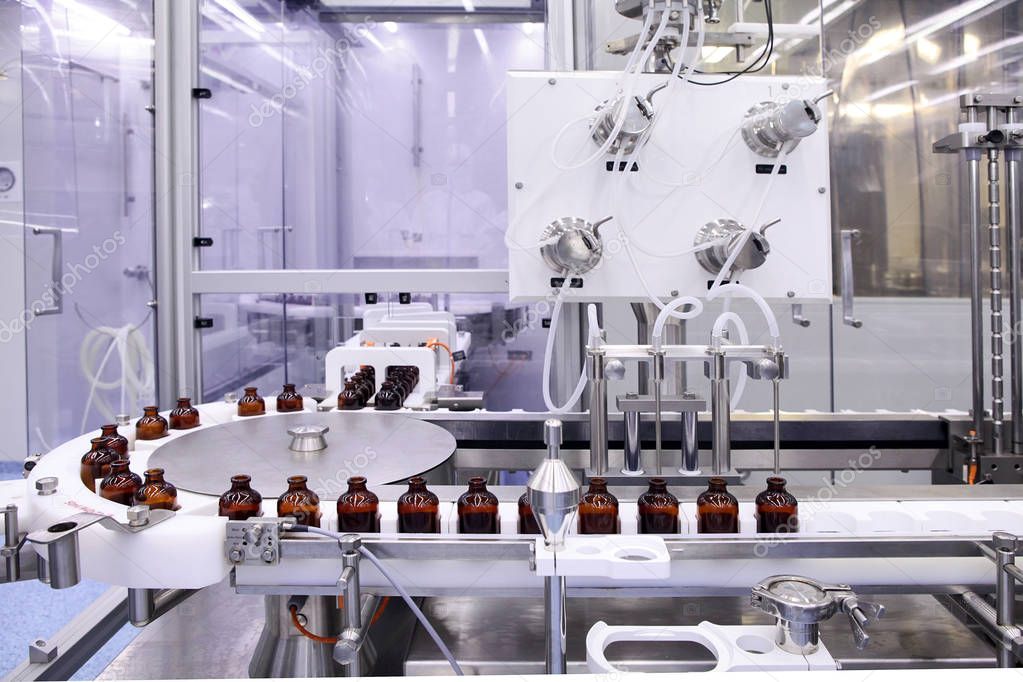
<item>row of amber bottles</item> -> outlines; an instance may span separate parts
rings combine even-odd
[[[338,394],[338,410],[356,410],[364,408],[368,403],[376,391],[375,370],[372,366],[362,365],[359,370],[350,376],[345,382],[344,389]]]
[[[264,398],[260,396],[256,387],[245,387],[243,396],[237,401],[237,415],[242,417],[259,416],[265,414],[266,406]],[[295,384],[287,383],[282,386],[282,392],[276,397],[276,411],[282,413],[303,411],[304,407],[303,397],[297,392]]]
[[[103,498],[126,506],[145,505],[153,509],[177,510],[177,491],[175,486],[165,480],[163,468],[153,468],[145,471],[144,479],[131,471],[128,459],[120,458],[112,462],[107,473],[99,483],[98,493]]]
[[[440,499],[428,489],[422,476],[408,480],[408,490],[397,499],[398,533],[441,533]],[[648,490],[637,500],[639,534],[677,535],[681,530],[679,502],[668,490],[664,478],[650,479]],[[496,534],[500,532],[499,499],[487,489],[485,479],[475,476],[469,480],[468,490],[459,497],[457,507],[459,533]],[[607,488],[606,479],[593,477],[581,499],[578,511],[578,533],[583,534],[619,534],[621,529],[618,500]],[[711,478],[707,489],[697,498],[697,525],[699,533],[739,533],[739,507],[737,499],[729,493],[724,478]],[[348,479],[348,489],[337,501],[338,524],[340,532],[380,532],[379,498],[366,488],[366,478],[361,476]],[[773,477],[768,479],[768,488],[756,497],[757,533],[780,533],[798,531],[797,500],[785,490],[785,479]],[[306,476],[294,476],[288,479],[289,489],[278,499],[277,516],[290,516],[307,525],[319,526],[321,518],[318,496],[306,486]],[[252,489],[250,476],[240,475],[232,478],[232,488],[221,497],[219,514],[238,521],[261,514],[262,495]],[[518,534],[541,534],[525,493],[518,500]]]
[[[345,382],[344,389],[338,394],[338,410],[357,410],[365,408],[372,398],[375,410],[390,411],[400,409],[419,382],[419,369],[415,366],[404,365],[388,366],[386,370],[386,377],[377,390],[375,371],[372,366],[362,365],[359,371],[349,377]]]

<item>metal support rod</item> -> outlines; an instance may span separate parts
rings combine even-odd
[[[1023,454],[1023,342],[1020,325],[1023,325],[1023,291],[1019,279],[1023,274],[1023,258],[1021,258],[1023,234],[1020,212],[1020,187],[1019,164],[1023,152],[1018,149],[1007,149],[1004,154],[1005,164],[1005,214],[1007,234],[1007,272],[1009,281],[1010,353],[1010,377],[1012,453]],[[1014,123],[1016,118],[1011,108],[1008,114],[1008,123]]]
[[[645,344],[650,342],[650,337],[649,320],[644,303],[632,303],[631,305],[637,324],[637,344]],[[638,364],[637,385],[637,393],[640,395],[649,395],[649,379],[650,369],[646,362]]]
[[[589,405],[590,419],[590,465],[593,475],[603,476],[608,471],[607,410],[607,386],[605,374],[605,353],[599,349],[588,349],[587,353],[590,359],[589,367],[590,381],[590,401]]]
[[[564,576],[546,576],[545,581],[545,608],[546,662],[545,673],[550,674],[567,674],[567,636],[566,601],[566,584]]]
[[[710,370],[711,376],[712,446],[712,471],[714,475],[725,474],[731,470],[730,436],[730,385],[724,353],[716,352],[713,357]]]
[[[774,454],[773,458],[774,470],[774,474],[777,475],[781,474],[780,456],[780,379],[776,378],[772,380],[773,396],[773,422]]]
[[[1017,536],[1002,532],[997,532],[993,536],[995,559],[997,569],[996,582],[996,624],[1001,627],[1015,628],[1015,580],[1013,576],[1007,569],[1015,565]],[[1015,658],[1011,649],[1001,644],[996,650],[999,668],[1015,667]]]
[[[970,229],[970,275],[972,395],[973,427],[978,436],[983,437],[984,405],[983,331],[982,306],[981,244],[980,171],[980,152],[976,150],[967,150],[968,180],[968,205]]]
[[[4,519],[4,550],[3,554],[5,566],[5,574],[7,582],[15,582],[21,579],[20,562],[18,549],[20,542],[20,535],[17,505],[8,504],[3,511]]]
[[[988,149],[988,212],[990,279],[990,315],[992,427],[993,445],[994,454],[999,455],[1003,453],[1004,431],[1004,388],[1002,288],[1000,182],[999,150],[995,149]],[[993,107],[988,109],[987,122],[989,130],[995,130],[998,126],[998,110]]]
[[[343,582],[344,620],[345,627],[335,647],[334,659],[346,665],[345,673],[349,677],[359,677],[363,675],[361,660],[361,650],[365,637],[363,625],[359,568],[360,556],[358,550],[345,548],[342,552],[342,561],[343,569],[340,582]]]
[[[641,475],[643,471],[641,458],[640,421],[641,423],[640,411],[630,409],[623,412],[624,428],[625,432],[624,439],[624,457],[622,473],[626,475]],[[636,394],[628,394],[626,398],[637,398]]]
[[[662,474],[662,396],[665,367],[665,355],[657,350],[653,355],[654,396],[655,408],[655,463],[654,470],[657,475]]]

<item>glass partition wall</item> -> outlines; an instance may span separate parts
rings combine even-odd
[[[519,2],[487,15],[456,3],[417,3],[417,11],[391,5],[367,15],[346,11],[344,2],[294,3],[203,0],[200,79],[212,97],[201,101],[201,233],[214,241],[200,252],[205,271],[429,269],[467,271],[505,268],[506,178],[503,84],[506,70],[544,68],[546,36],[543,3]],[[1020,12],[1023,2],[1002,0],[948,1],[806,0],[776,4],[774,22],[795,26],[776,40],[764,73],[826,78],[835,93],[829,104],[832,170],[833,247],[837,295],[841,230],[859,230],[852,244],[859,329],[843,324],[840,306],[774,304],[792,360],[792,377],[782,388],[783,407],[796,410],[963,410],[969,407],[969,325],[964,222],[959,203],[958,160],[931,154],[931,142],[953,130],[958,120],[957,94],[975,89],[1008,90],[1020,87]],[[201,333],[205,398],[252,383],[275,390],[284,379],[298,383],[322,381],[322,355],[356,330],[364,298],[354,293],[323,293],[323,278],[311,274],[284,294],[207,293],[201,297],[203,315],[220,321]],[[455,295],[455,286],[415,294],[453,313],[475,339],[459,378],[471,390],[486,390],[491,409],[541,409],[539,382],[548,311],[542,304],[510,304],[499,290]],[[576,39],[593,35],[589,49],[576,50],[577,59],[599,69],[621,69],[624,58],[604,53],[605,41],[637,32],[639,24],[615,14],[612,3],[577,3]],[[759,36],[750,48],[704,47],[702,72],[732,73],[755,59],[765,41]],[[603,313],[611,342],[636,340],[636,320],[628,306],[607,304]],[[736,21],[765,22],[763,1],[724,2],[718,31]],[[768,388],[751,382],[740,408],[759,411],[770,405]],[[707,324],[695,321],[686,332],[691,341],[708,337]],[[382,300],[396,299],[401,280],[390,286],[376,286]],[[757,315],[748,315],[753,338],[763,334]],[[703,376],[690,376],[692,388],[705,389]]]

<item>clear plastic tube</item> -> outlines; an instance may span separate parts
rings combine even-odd
[[[749,287],[738,283],[727,283],[709,291],[706,298],[710,301],[720,296],[730,297],[736,295],[742,295],[752,300],[760,309],[768,326],[773,345],[777,347],[780,345],[780,332],[776,317],[764,297]]]
[[[732,323],[738,334],[740,343],[746,346],[749,342],[749,337],[747,329],[741,318],[735,313],[726,311],[719,315],[715,321],[713,327],[712,335],[715,345],[719,344],[725,327],[728,323]],[[738,378],[730,400],[731,409],[736,410],[742,397],[748,380],[744,365],[740,363],[736,363],[739,371]]]
[[[564,283],[559,291],[552,313],[551,322],[545,347],[542,382],[542,392],[545,405],[551,413],[564,413],[571,409],[580,398],[587,382],[586,371],[584,366],[575,388],[565,404],[561,406],[555,404],[551,395],[550,386],[550,376],[552,367],[553,349],[565,293],[570,285],[571,278],[567,276]],[[600,339],[600,331],[596,313],[596,305],[590,304],[588,308],[589,334],[590,343],[594,343],[594,339]]]
[[[671,301],[660,310],[653,327],[651,340],[654,350],[660,350],[662,343],[664,327],[669,317],[681,320],[693,319],[703,313],[703,303],[697,298],[690,296],[681,296]],[[687,305],[691,307],[689,311],[675,312],[676,308]]]

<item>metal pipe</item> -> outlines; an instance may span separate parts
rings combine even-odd
[[[641,419],[639,410],[630,410],[623,411],[624,429],[624,453],[622,473],[626,475],[639,475],[643,474],[641,454],[640,423]],[[637,399],[637,394],[627,394],[627,398]]]
[[[1020,187],[1019,164],[1023,152],[1019,149],[1007,149],[1004,154],[1005,164],[1005,214],[1008,237],[1007,252],[1007,270],[1009,282],[1010,350],[1010,378],[1012,449],[1013,454],[1023,454],[1023,341],[1020,327],[1023,323],[1023,292],[1019,279],[1023,274],[1023,261],[1021,257],[1023,234],[1020,212]],[[1014,110],[1008,109],[1008,123],[1015,123]]]
[[[155,607],[155,596],[156,590],[149,588],[128,588],[128,604],[129,620],[134,627],[143,627],[149,624],[154,619]]]
[[[607,409],[607,387],[605,373],[605,353],[599,349],[588,349],[587,353],[590,358],[589,368],[591,393],[589,405],[590,419],[590,467],[594,475],[602,476],[608,472]]]
[[[5,566],[5,574],[7,582],[15,582],[21,579],[20,562],[18,549],[20,542],[20,535],[17,505],[8,504],[3,511],[4,519],[4,532],[5,536],[3,553]]]
[[[359,571],[360,553],[355,549],[346,548],[342,552],[342,562],[343,568],[339,582],[343,583],[344,613],[344,627],[335,646],[333,656],[335,660],[346,666],[345,673],[347,677],[359,677],[363,675],[361,660],[361,651],[365,638],[362,609]]]
[[[550,674],[567,674],[567,634],[566,603],[566,582],[564,576],[546,576],[545,581],[545,620],[546,660],[545,673]]]
[[[980,253],[982,241],[980,232],[981,228],[980,187],[980,151],[971,149],[965,151],[968,168],[968,203],[970,230],[970,247],[971,339],[972,391],[973,427],[978,437],[983,437],[984,407],[983,329],[981,257]]]
[[[656,474],[661,475],[662,469],[662,396],[665,366],[665,356],[661,351],[653,352],[654,399],[655,407],[655,463],[654,470]]]
[[[773,445],[774,451],[773,456],[774,474],[778,476],[781,472],[780,461],[780,378],[777,377],[772,380],[773,406]]]
[[[632,303],[631,307],[637,322],[637,344],[646,344],[650,342],[650,338],[649,319],[646,306],[642,303]],[[649,379],[650,369],[646,362],[640,362],[638,368],[637,393],[641,395],[649,395]]]
[[[996,624],[1000,627],[1015,628],[1015,579],[1008,569],[1015,568],[1016,549],[1017,539],[1015,535],[1003,532],[995,532],[993,536],[995,559],[997,569],[996,580]],[[1000,644],[996,650],[999,668],[1015,667],[1015,656],[1010,648]]]
[[[699,452],[697,435],[698,415],[697,411],[691,410],[681,412],[681,430],[681,466],[678,473],[689,474],[695,474],[699,472]],[[684,393],[683,397],[687,399],[696,397],[693,393]]]
[[[712,448],[712,471],[714,475],[720,475],[731,471],[730,434],[730,387],[724,353],[717,351],[712,356],[710,369],[711,373]]]
[[[1004,387],[1002,290],[1001,235],[999,153],[998,149],[988,149],[988,210],[990,285],[990,316],[992,419],[993,452],[997,455],[1002,454],[1004,449]],[[998,126],[998,109],[990,107],[987,114],[987,123],[989,130],[995,130]]]

